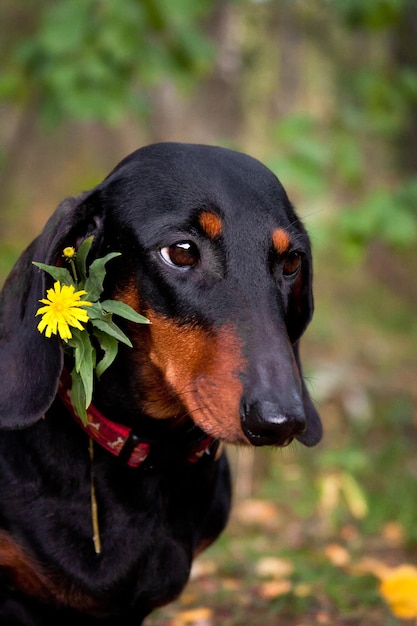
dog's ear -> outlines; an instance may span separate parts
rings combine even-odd
[[[39,420],[51,404],[56,394],[59,378],[63,364],[63,354],[59,339],[54,336],[47,338],[36,329],[39,319],[35,317],[41,298],[45,297],[46,283],[49,279],[44,272],[33,265],[33,261],[55,265],[65,246],[72,245],[89,235],[96,235],[100,232],[101,222],[89,192],[77,198],[70,198],[61,203],[46,225],[40,236],[34,240],[18,260],[11,272],[0,295],[0,428],[14,429],[27,427]]]
[[[292,343],[295,358],[301,379],[303,404],[307,423],[307,430],[302,434],[296,438],[305,445],[310,447],[315,445],[321,440],[323,432],[321,420],[319,415],[311,399],[303,377],[301,363],[299,353],[299,340],[312,318],[314,307],[312,284],[312,260],[310,246],[309,244],[305,254],[302,258],[302,265],[288,303],[286,323],[289,336]],[[306,232],[300,224],[303,234],[308,237]]]
[[[297,439],[306,446],[311,447],[317,444],[322,439],[323,431],[321,420],[308,391],[303,376],[299,353],[299,346],[298,341],[293,347],[294,354],[301,380],[302,390],[302,397],[307,426],[305,432],[298,436]]]

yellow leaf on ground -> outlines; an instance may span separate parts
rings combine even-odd
[[[383,579],[380,586],[380,592],[382,596],[389,605],[391,610],[395,616],[404,619],[417,618],[417,568],[411,565],[404,564],[392,569]]]
[[[353,574],[371,574],[377,578],[382,579],[391,573],[391,568],[382,561],[371,557],[365,557],[358,562],[352,565],[349,569]]]
[[[272,600],[278,597],[286,594],[290,592],[292,588],[292,583],[288,580],[275,580],[263,583],[259,588],[259,594],[263,599]]]
[[[212,610],[206,607],[201,607],[184,611],[180,611],[176,616],[185,624],[195,626],[212,626]]]

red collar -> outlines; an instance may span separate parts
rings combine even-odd
[[[139,467],[147,458],[151,451],[152,444],[146,440],[142,440],[128,427],[112,421],[107,418],[95,407],[91,404],[87,410],[87,424],[84,424],[75,411],[71,402],[68,376],[64,372],[60,380],[58,393],[69,412],[90,438],[131,467]],[[206,453],[210,453],[210,448],[216,440],[212,436],[207,436],[190,446],[186,460],[191,463],[195,463]]]

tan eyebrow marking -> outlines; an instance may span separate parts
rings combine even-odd
[[[218,237],[221,235],[223,226],[222,222],[219,216],[209,211],[203,211],[199,216],[199,222],[201,227],[205,233],[208,237],[213,239]]]
[[[288,233],[284,229],[278,228],[273,232],[272,236],[272,240],[275,251],[279,254],[283,254],[288,251],[291,243],[290,237]]]

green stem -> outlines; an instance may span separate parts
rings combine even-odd
[[[78,281],[78,278],[74,261],[73,259],[70,259],[71,270],[72,270],[74,280],[77,284]]]
[[[93,533],[93,539],[94,547],[96,554],[101,554],[101,542],[99,525],[98,518],[98,509],[95,488],[93,472],[94,450],[94,444],[92,438],[89,441],[89,450],[91,466],[90,490],[91,508],[92,525]]]

